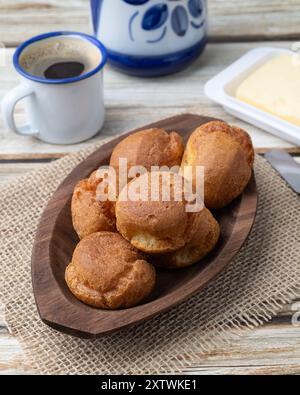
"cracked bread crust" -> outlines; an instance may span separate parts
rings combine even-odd
[[[102,202],[97,199],[97,188],[102,181],[102,179],[97,176],[97,171],[94,171],[88,179],[81,180],[76,186],[72,198],[71,207],[73,226],[80,239],[81,239],[93,233],[101,231],[116,231],[115,208],[115,202],[105,201]]]
[[[174,192],[174,178],[178,177],[183,180],[182,177],[171,172],[154,172],[147,173],[131,181],[128,185],[128,189],[138,190],[139,185],[147,185],[147,199],[143,200],[141,194],[137,194],[139,200],[126,199],[127,189],[122,191],[117,202],[116,207],[117,228],[124,238],[131,242],[132,245],[143,252],[151,254],[160,254],[175,251],[183,247],[192,238],[194,223],[199,213],[187,212],[186,207],[187,203],[185,199],[183,189],[178,190],[181,196],[181,200],[177,201],[171,192],[169,201],[163,201],[161,192],[157,201],[153,201],[151,195],[153,191],[152,177],[159,177],[159,190],[162,191],[162,185],[164,184]]]
[[[65,276],[66,281],[69,288],[76,298],[87,304],[97,308],[108,309],[117,309],[128,308],[137,305],[150,294],[154,287],[156,278],[155,270],[153,266],[145,260],[143,254],[138,251],[120,235],[116,233],[106,232],[99,232],[91,235],[80,241],[75,250],[73,256],[72,261],[66,269]]]
[[[198,137],[206,135],[211,133],[218,132],[226,133],[239,143],[247,157],[248,164],[252,167],[254,163],[254,150],[251,138],[248,133],[244,130],[236,126],[232,126],[224,122],[220,121],[213,121],[203,125],[196,129],[194,133],[198,133]]]
[[[147,171],[151,171],[151,166],[167,166],[170,168],[174,166],[180,166],[184,150],[183,140],[179,134],[175,132],[168,133],[163,129],[153,128],[151,129],[143,130],[130,135],[118,144],[113,151],[111,156],[110,165],[115,168],[118,177],[119,175],[119,159],[122,158],[127,160],[128,169],[134,166],[143,166]],[[121,180],[123,186],[133,178],[128,176],[128,180]]]
[[[168,269],[178,269],[190,266],[198,262],[210,253],[215,248],[220,236],[220,226],[208,209],[204,208],[196,218],[193,229],[193,235],[190,241],[182,248],[175,252],[154,257],[150,261],[156,266]]]
[[[205,206],[210,209],[219,209],[226,206],[243,192],[251,178],[254,158],[254,151],[250,137],[245,131],[236,127],[232,127],[225,123],[218,121],[214,121],[201,126],[194,131],[189,140],[184,154],[181,169],[182,172],[185,166],[204,166]],[[192,184],[196,184],[195,173]]]

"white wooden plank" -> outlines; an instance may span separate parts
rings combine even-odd
[[[284,325],[269,325],[252,330],[246,330],[244,333],[228,346],[214,350],[214,352],[203,355],[199,355],[199,363],[191,368],[183,370],[183,373],[192,374],[296,374],[300,374],[300,351],[299,347],[300,337],[300,333],[299,329],[288,324]],[[15,374],[30,373],[30,368],[29,362],[25,359],[21,348],[13,337],[7,334],[0,334],[0,374],[14,373]],[[184,355],[183,358],[188,362],[188,356]]]
[[[30,171],[35,170],[36,170],[41,167],[46,165],[48,163],[39,163],[33,162],[25,163],[27,162],[8,163],[4,162],[6,163],[0,163],[0,185],[5,182],[15,179],[18,176],[25,174]],[[0,326],[1,324],[1,315],[0,317]]]
[[[30,372],[30,367],[26,363],[25,357],[22,348],[16,338],[8,334],[0,334],[0,375],[7,374],[25,374]]]
[[[292,326],[292,316],[299,308],[299,301],[285,306],[279,316],[285,317],[283,324],[276,320],[264,326],[249,330],[242,331],[238,337],[228,345],[217,349],[210,353],[199,355],[199,361],[197,365],[184,370],[183,373],[200,375],[205,374],[300,374],[300,335],[299,326]],[[16,340],[5,330],[0,331],[0,374],[30,374],[30,365],[29,361],[25,359],[22,349]],[[0,311],[0,326],[4,324],[3,316]],[[189,358],[186,354],[183,359],[189,362]]]
[[[208,0],[208,4],[210,13],[210,34],[212,38],[221,40],[225,38],[241,40],[243,38],[250,39],[282,37],[294,37],[299,38],[299,30],[300,0],[253,0],[249,1],[237,0],[231,0],[227,1],[221,0]]]
[[[299,327],[286,324],[282,325],[269,324],[254,330],[246,331],[240,336],[238,340],[231,342],[229,346],[206,355],[201,358],[201,363],[197,366],[185,371],[200,374],[210,373],[213,374],[300,374],[300,350],[299,346],[300,334]]]
[[[213,40],[234,39],[240,39],[283,37],[299,37],[300,0],[254,0],[250,1],[234,0],[208,0],[209,14],[209,35]],[[28,2],[24,0],[0,0],[0,40],[9,45],[14,45],[34,35],[53,30],[74,30],[90,32],[89,15],[89,0],[70,0],[66,1],[54,0],[32,0]]]
[[[32,36],[45,32],[59,30],[73,30],[90,32],[89,17],[89,0],[70,0],[66,1],[56,0],[32,0],[29,2],[25,0],[1,0],[0,5],[0,40],[6,44],[11,46],[19,43],[27,39]]]
[[[191,112],[218,117],[246,128],[250,133],[256,148],[272,148],[276,147],[291,148],[293,145],[262,131],[231,116],[226,114],[220,106],[213,103],[204,95],[203,88],[206,81],[230,64],[247,51],[257,46],[270,45],[265,43],[237,43],[233,44],[210,44],[205,53],[195,64],[185,71],[178,74],[158,79],[138,79],[121,74],[108,67],[105,70],[105,101],[107,110],[105,126],[100,134],[88,142],[69,146],[64,146],[45,144],[34,138],[18,136],[5,130],[2,118],[0,122],[0,158],[33,154],[34,155],[51,155],[77,151],[91,143],[103,139],[157,120],[185,112]],[[13,49],[8,49],[6,67],[0,72],[0,100],[6,92],[18,83],[18,77],[11,64]],[[23,118],[23,112],[19,105],[17,112],[17,121],[21,122]],[[275,46],[290,47],[290,42],[279,42],[271,44]]]

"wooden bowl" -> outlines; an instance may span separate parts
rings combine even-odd
[[[73,296],[65,283],[64,276],[66,266],[70,263],[73,251],[78,242],[78,238],[72,225],[70,205],[73,189],[78,181],[89,176],[96,169],[101,165],[108,164],[112,150],[125,136],[117,138],[101,147],[73,170],[59,187],[49,202],[42,216],[36,235],[32,257],[32,275],[33,289],[38,310],[41,318],[45,323],[58,330],[76,336],[90,338],[99,337],[144,321],[171,308],[201,289],[227,266],[243,245],[253,225],[257,207],[257,191],[254,175],[242,196],[226,208],[215,213],[221,227],[221,237],[215,250],[206,258],[192,267],[177,271],[157,270],[157,284],[153,292],[143,304],[126,310],[110,311],[96,309],[82,303]],[[140,128],[160,127],[170,131],[174,130],[181,134],[186,141],[196,127],[213,119],[189,114],[185,114]]]

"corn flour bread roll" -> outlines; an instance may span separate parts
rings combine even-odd
[[[193,235],[193,227],[199,212],[187,212],[187,203],[181,186],[176,190],[176,182],[180,182],[184,179],[180,175],[168,171],[164,172],[153,172],[144,174],[133,180],[124,188],[120,194],[116,204],[116,208],[117,228],[124,238],[131,242],[131,244],[141,251],[148,253],[156,254],[172,252],[184,247],[187,242],[190,241]],[[164,197],[162,190],[170,191],[169,196]],[[136,190],[136,195],[133,199],[128,195]],[[154,199],[153,197],[154,192],[159,192]],[[203,209],[203,203],[201,199],[201,206],[199,210]],[[158,180],[158,185],[154,182]],[[175,189],[178,195],[176,197]]]
[[[156,276],[154,267],[144,259],[143,255],[139,252],[119,234],[110,232],[99,232],[88,236],[79,242],[73,254],[72,261],[66,269],[65,276],[66,283],[74,296],[83,302],[94,307],[105,309],[115,309],[128,308],[136,305],[149,295],[155,284]]]
[[[254,151],[250,136],[244,131],[236,127],[232,127],[225,123],[218,121],[214,121],[201,126],[194,131],[187,144],[182,163],[181,171],[183,171],[185,166],[203,166],[205,179],[204,184],[205,206],[210,209],[219,209],[224,207],[241,194],[247,185],[251,177],[254,160]],[[196,184],[195,173],[193,175],[193,183]]]
[[[102,180],[101,178],[97,177],[97,171],[94,171],[90,177],[79,182],[74,189],[71,205],[72,219],[74,228],[80,239],[84,238],[90,234],[100,231],[116,231],[115,224],[115,202],[106,201],[102,202],[97,199],[97,189]]]
[[[204,208],[198,215],[194,224],[192,238],[184,247],[177,251],[168,254],[158,255],[151,259],[151,262],[156,266],[168,269],[177,269],[190,266],[202,259],[212,251],[218,242],[220,235],[220,226],[208,209]]]
[[[127,168],[129,169],[135,166],[141,166],[145,167],[147,171],[150,171],[152,166],[167,166],[170,168],[174,166],[180,166],[184,150],[184,146],[181,136],[175,132],[168,133],[162,129],[154,128],[151,129],[140,131],[129,136],[120,142],[115,148],[111,156],[110,164],[116,171],[118,179],[119,175],[119,159],[122,158],[127,160]],[[122,179],[122,186],[120,190],[134,177],[128,177],[128,179]]]

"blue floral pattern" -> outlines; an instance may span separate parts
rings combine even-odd
[[[161,3],[151,7],[146,11],[143,17],[142,22],[142,28],[145,30],[154,30],[159,28],[163,25],[164,25],[168,18],[168,8],[166,4]]]
[[[155,43],[161,41],[164,37],[167,31],[167,21],[170,20],[170,27],[177,36],[181,37],[185,36],[189,28],[199,29],[203,26],[203,22],[201,20],[204,8],[202,0],[189,0],[187,8],[181,4],[179,4],[171,11],[168,2],[178,2],[181,0],[165,0],[148,8],[142,17],[141,28],[146,31],[153,31],[162,28],[161,35],[155,40],[149,40],[148,43]],[[133,6],[139,6],[147,3],[151,0],[121,0]],[[135,18],[138,16],[139,12],[135,9],[133,14],[129,22],[129,31],[131,40],[134,41],[134,38],[132,34],[132,24]]]

